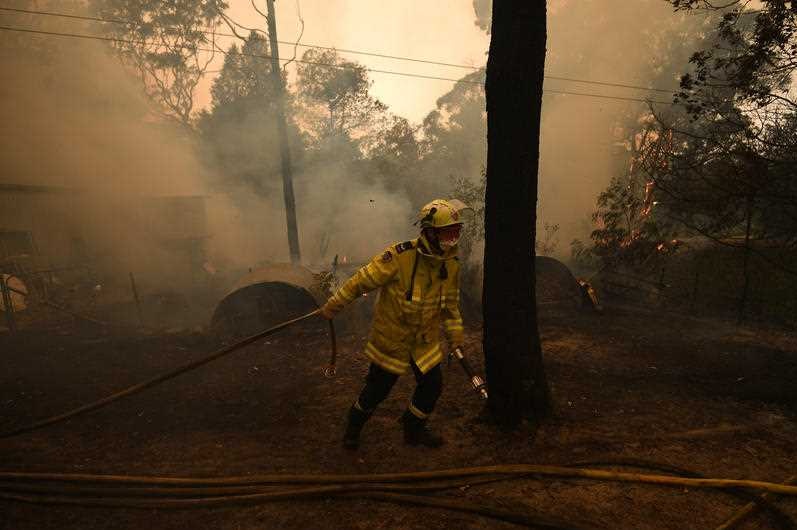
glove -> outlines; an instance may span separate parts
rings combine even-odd
[[[330,298],[320,309],[319,314],[324,318],[328,320],[333,319],[342,308],[341,305],[334,302]]]
[[[447,359],[447,365],[451,365],[452,359],[459,358],[455,353],[455,352],[458,348],[461,352],[463,347],[459,346],[451,346],[448,352]]]

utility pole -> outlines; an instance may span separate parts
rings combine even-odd
[[[279,61],[279,55],[274,4],[274,0],[267,0],[267,20],[270,45],[271,67],[277,97],[276,102],[277,122],[281,156],[281,165],[289,247],[291,263],[300,263],[300,253],[296,215],[295,199],[292,178],[292,168],[285,113],[284,94],[285,88],[283,83]]]

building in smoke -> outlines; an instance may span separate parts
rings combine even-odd
[[[161,286],[165,284],[188,287],[208,272],[206,242],[210,238],[206,213],[206,197],[199,195],[171,196],[134,196],[123,202],[86,189],[2,183],[0,187],[0,266],[5,272],[24,275],[37,271],[90,271],[104,281],[126,281],[129,271],[147,279],[157,277]]]

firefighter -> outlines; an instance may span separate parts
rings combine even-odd
[[[371,362],[364,387],[349,411],[343,442],[345,449],[358,449],[361,430],[378,405],[386,398],[400,375],[413,371],[417,386],[401,419],[405,444],[438,447],[444,443],[444,439],[428,430],[427,421],[442,391],[440,327],[444,329],[450,348],[461,347],[463,342],[463,326],[459,308],[459,267],[457,247],[462,228],[461,212],[467,207],[459,201],[436,200],[422,207],[417,223],[422,231],[417,239],[389,246],[343,284],[321,309],[322,316],[331,319],[347,304],[369,291],[380,289],[368,342],[364,352]]]

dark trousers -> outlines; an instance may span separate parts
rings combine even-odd
[[[366,377],[366,383],[360,395],[357,403],[363,412],[370,413],[387,397],[397,380],[399,376],[383,369],[373,362]],[[418,369],[413,361],[411,365],[416,379],[417,385],[411,400],[411,405],[426,416],[431,413],[442,391],[442,373],[439,364],[424,374]]]

